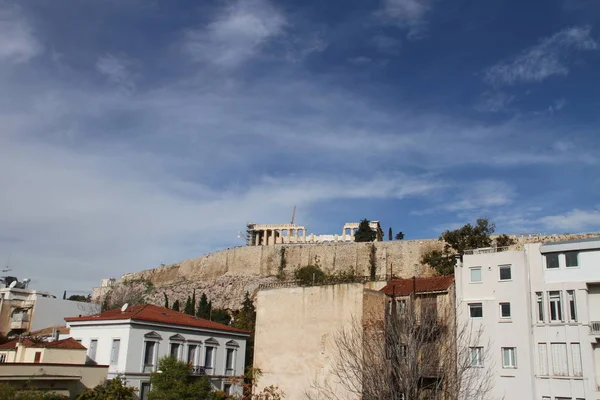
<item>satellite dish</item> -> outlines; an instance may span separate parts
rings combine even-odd
[[[128,303],[125,303],[121,308],[121,312],[125,312],[126,311],[128,307]]]
[[[18,283],[15,279],[15,281],[11,282],[9,286],[9,288],[14,288],[17,284]]]

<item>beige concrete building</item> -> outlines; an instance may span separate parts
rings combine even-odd
[[[73,338],[55,341],[35,341],[26,337],[0,345],[0,382],[8,383],[19,389],[31,389],[47,391],[67,396],[72,399],[81,393],[102,383],[107,377],[108,365],[86,365],[87,349]]]
[[[259,291],[257,297],[257,316],[255,336],[254,366],[263,372],[257,384],[259,388],[271,385],[277,386],[285,392],[286,398],[291,400],[304,399],[306,394],[313,392],[313,386],[328,384],[340,397],[349,400],[360,399],[356,394],[348,391],[337,379],[333,372],[335,360],[338,350],[335,345],[334,340],[337,333],[344,329],[349,329],[356,324],[364,324],[366,316],[373,315],[373,309],[383,314],[385,295],[377,290],[383,286],[386,282],[371,282],[366,286],[360,283],[320,286],[271,289]]]
[[[247,246],[266,246],[278,244],[307,244],[349,242],[354,242],[354,236],[359,227],[359,223],[345,223],[340,234],[329,234],[323,235],[307,234],[307,230],[304,226],[292,224],[261,224],[247,223]],[[379,241],[383,240],[383,232],[378,221],[370,221],[369,225],[373,231],[377,233],[375,241]]]

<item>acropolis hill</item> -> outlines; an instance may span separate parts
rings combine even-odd
[[[246,291],[253,295],[261,284],[292,278],[294,270],[310,264],[318,265],[327,273],[353,270],[356,275],[369,276],[372,262],[378,276],[393,275],[401,277],[424,276],[434,275],[434,271],[420,263],[422,254],[432,249],[442,249],[443,243],[436,239],[380,241],[369,243],[354,243],[353,232],[344,231],[345,235],[321,235],[331,240],[296,241],[295,236],[279,229],[297,229],[286,225],[268,225],[269,232],[264,232],[266,225],[252,225],[254,237],[248,236],[248,245],[214,252],[177,263],[134,273],[127,273],[121,277],[120,282],[127,281],[145,285],[149,288],[147,299],[151,303],[162,305],[164,301],[163,293],[168,295],[170,303],[178,299],[183,303],[195,288],[197,297],[204,292],[213,302],[214,307],[233,309],[238,309]],[[600,233],[582,233],[578,234],[548,234],[508,235],[517,240],[514,249],[521,248],[525,243],[548,242],[595,237],[600,237]],[[119,281],[112,279],[103,279],[101,287],[94,289],[94,299],[109,291],[111,285],[118,285]]]

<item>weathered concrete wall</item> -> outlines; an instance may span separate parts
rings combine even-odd
[[[123,275],[122,280],[142,280],[152,282],[154,288],[149,295],[149,301],[163,305],[163,293],[167,294],[171,303],[177,299],[184,302],[195,288],[198,295],[204,292],[218,307],[238,309],[246,291],[253,293],[259,284],[276,280],[276,276],[291,277],[297,268],[311,264],[316,264],[329,273],[352,270],[358,275],[370,276],[371,250],[375,249],[375,269],[377,275],[394,275],[405,278],[413,276],[431,276],[435,272],[420,263],[422,254],[432,249],[441,249],[443,245],[441,241],[434,239],[389,241],[371,243],[343,243],[299,245],[247,246],[229,249],[204,255],[200,257],[153,269]],[[514,249],[522,248],[524,243],[549,242],[594,237],[600,237],[600,233],[582,234],[538,235],[520,235],[514,236],[518,241]]]
[[[285,392],[286,399],[305,399],[305,392],[311,392],[311,387],[315,384],[321,385],[328,383],[339,398],[351,400],[360,398],[347,390],[336,380],[333,370],[338,352],[334,342],[335,336],[341,329],[350,329],[356,321],[363,321],[364,291],[362,284],[343,284],[325,286],[288,288],[259,291],[257,295],[257,314],[254,359],[254,366],[262,371],[258,384],[259,389],[266,386],[275,385]],[[290,310],[294,310],[294,317],[290,319]]]

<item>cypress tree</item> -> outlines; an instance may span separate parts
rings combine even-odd
[[[189,315],[194,315],[194,306],[192,305],[192,301],[190,296],[188,296],[184,309],[184,313],[188,314]]]
[[[173,309],[175,311],[179,312],[180,310],[180,305],[179,300],[176,300],[173,304],[172,310]]]
[[[210,307],[206,294],[202,293],[198,306],[196,316],[207,319],[210,317]]]
[[[393,240],[392,227],[390,227],[388,231],[388,240],[391,241]]]
[[[164,307],[168,309],[169,307],[169,303],[168,298],[166,293],[162,293],[164,294]]]

